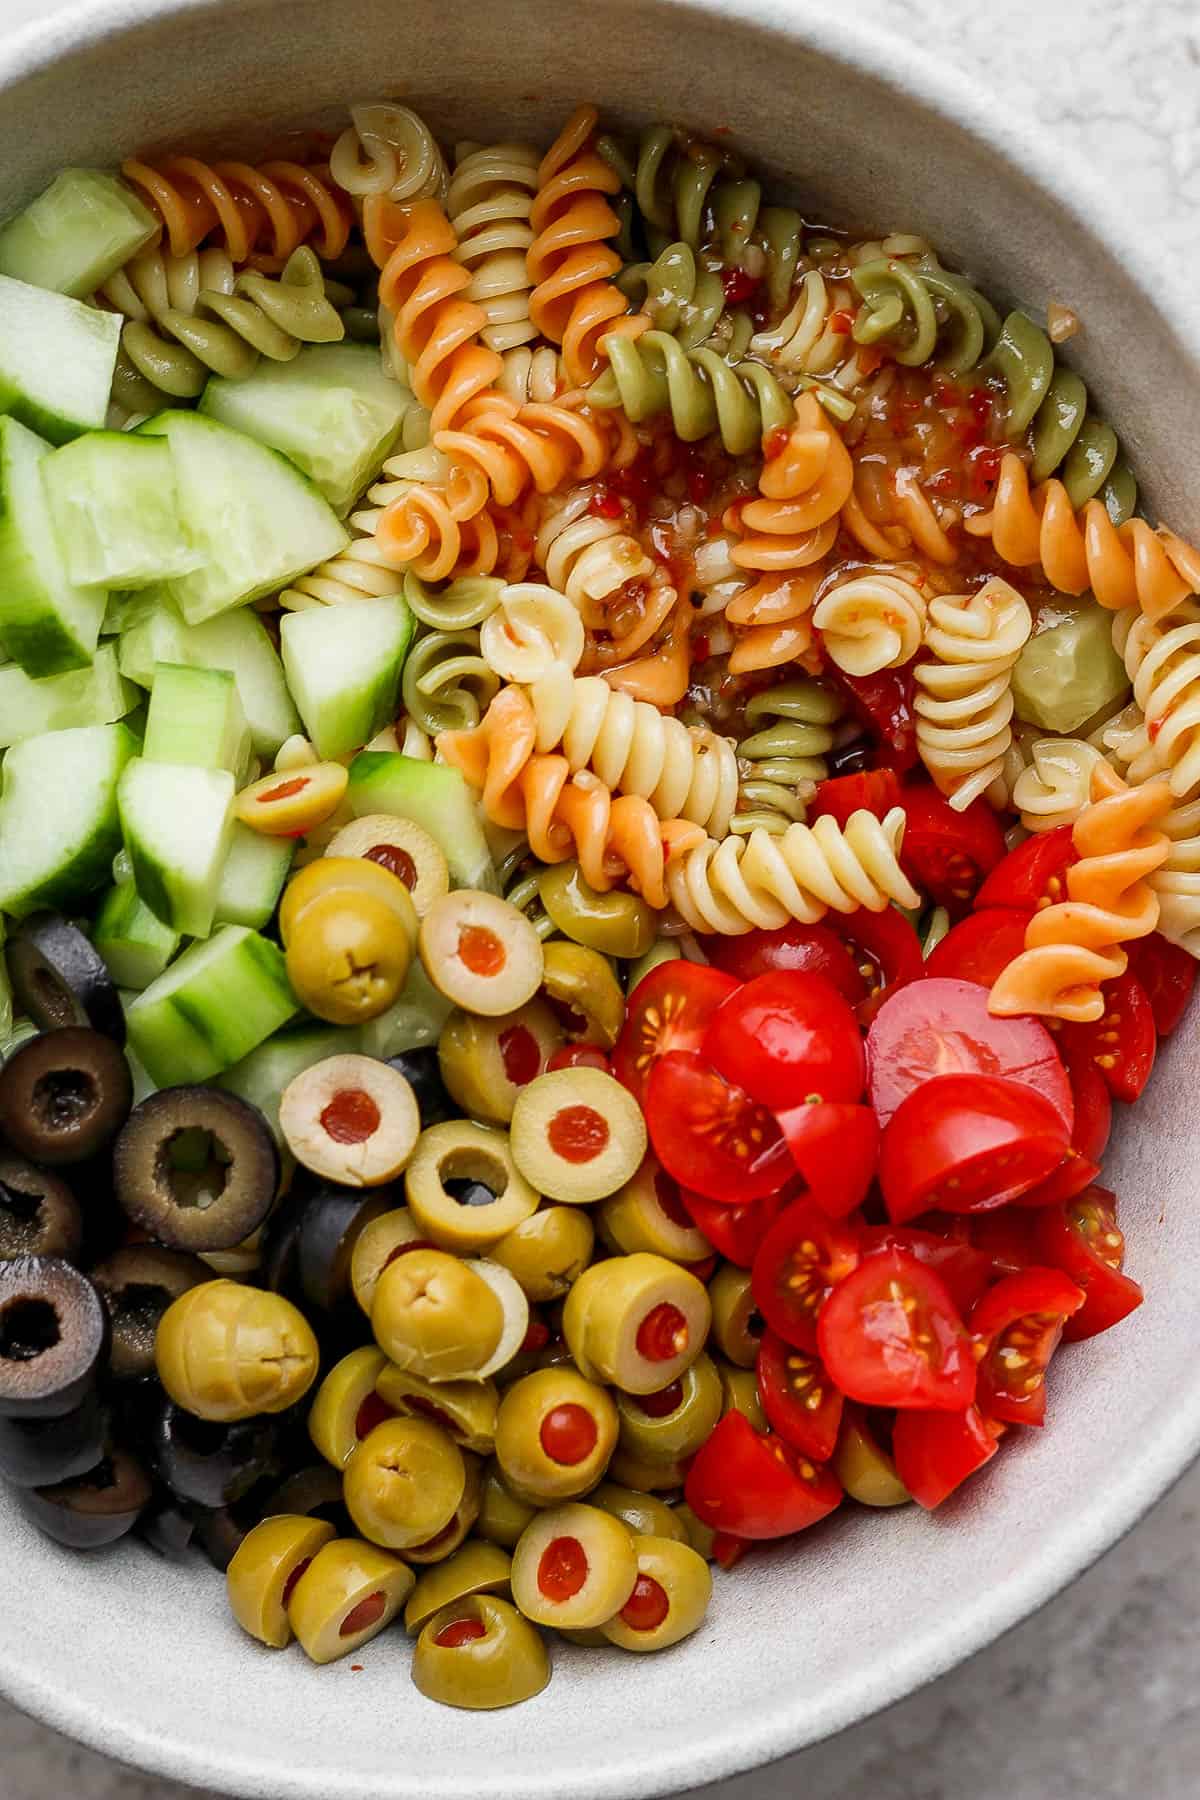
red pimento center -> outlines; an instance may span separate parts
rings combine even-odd
[[[547,1134],[550,1148],[564,1161],[577,1165],[588,1163],[605,1150],[610,1139],[610,1129],[603,1115],[594,1108],[583,1104],[576,1104],[561,1109],[550,1119]]]
[[[537,1569],[537,1584],[542,1595],[553,1603],[562,1604],[579,1593],[587,1581],[589,1570],[588,1558],[583,1545],[574,1537],[563,1536],[553,1539],[542,1553]]]
[[[683,1401],[683,1389],[681,1380],[676,1380],[664,1388],[648,1394],[632,1397],[633,1403],[647,1416],[653,1418],[663,1418],[676,1411]]]
[[[363,1143],[373,1135],[381,1123],[381,1113],[374,1099],[363,1090],[347,1089],[336,1092],[320,1114],[320,1123],[327,1135],[336,1143],[347,1145]]]
[[[553,1462],[565,1466],[574,1466],[584,1461],[595,1450],[598,1434],[594,1418],[588,1409],[578,1403],[565,1403],[551,1409],[543,1419],[539,1433],[542,1449]]]
[[[394,1409],[387,1404],[378,1393],[372,1391],[363,1401],[358,1410],[355,1422],[355,1436],[360,1441],[368,1436],[375,1427],[386,1420],[396,1416]]]
[[[654,1176],[653,1183],[655,1197],[662,1212],[668,1220],[679,1228],[690,1232],[695,1229],[694,1223],[682,1204],[678,1185],[664,1170],[657,1170]]]
[[[655,1362],[672,1360],[686,1351],[689,1341],[688,1323],[684,1314],[671,1303],[663,1302],[653,1308],[643,1319],[638,1329],[636,1340],[637,1351],[647,1361]]]
[[[401,847],[387,844],[380,844],[374,846],[366,852],[365,858],[381,866],[393,874],[411,891],[415,884],[417,876],[416,864],[410,854]]]
[[[309,783],[309,776],[295,776],[260,794],[257,801],[261,805],[270,805],[293,797],[303,791]]]
[[[368,1629],[381,1619],[386,1609],[386,1597],[382,1591],[377,1591],[360,1602],[347,1614],[342,1623],[339,1632],[340,1638],[350,1638]]]
[[[434,1642],[438,1647],[448,1649],[457,1649],[486,1636],[486,1627],[480,1620],[471,1618],[461,1618],[452,1621],[445,1626],[435,1635]]]
[[[660,1583],[648,1574],[640,1573],[636,1580],[632,1594],[620,1613],[620,1619],[633,1631],[650,1631],[658,1629],[668,1617],[670,1606],[668,1595]]]
[[[537,1041],[526,1026],[511,1026],[503,1030],[498,1036],[498,1044],[506,1076],[510,1083],[516,1086],[526,1085],[536,1077],[540,1070],[541,1056]]]
[[[457,949],[457,956],[470,973],[483,977],[494,977],[504,970],[507,960],[507,954],[501,939],[489,928],[476,925],[466,925],[460,928]]]
[[[313,1558],[307,1557],[296,1564],[286,1579],[281,1595],[281,1605],[286,1611],[297,1584],[310,1565]]]

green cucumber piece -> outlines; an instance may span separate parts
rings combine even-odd
[[[283,954],[275,944],[242,926],[222,926],[208,941],[190,947],[127,1008],[129,1042],[153,1081],[160,1087],[207,1080],[234,1066],[281,1027],[299,1010],[287,978]]]
[[[296,847],[294,840],[267,836],[235,820],[217,892],[215,922],[240,924],[256,929],[264,927],[273,916],[293,861]]]
[[[127,185],[102,169],[69,168],[60,172],[42,193],[0,228],[0,273],[33,286],[84,299],[155,238],[159,222]]]
[[[349,607],[320,607],[282,615],[280,627],[283,667],[307,734],[321,759],[338,758],[361,747],[395,716],[401,671],[415,627],[413,615],[400,595],[360,601]]]
[[[431,983],[419,959],[414,958],[403,989],[391,1007],[358,1028],[361,1052],[383,1060],[409,1050],[434,1045],[438,1040],[454,1006]]]
[[[52,521],[69,578],[77,584],[135,589],[198,569],[203,559],[182,524],[170,447],[164,441],[126,432],[99,431],[88,433],[52,453],[42,464]]]
[[[155,666],[143,752],[148,761],[226,770],[238,779],[243,776],[250,756],[250,737],[234,675],[229,671],[161,662]]]
[[[113,857],[122,844],[116,794],[121,773],[136,750],[136,740],[123,724],[110,724],[60,731],[27,738],[6,752],[0,811],[0,910],[21,918],[45,906],[69,911],[108,881]]]
[[[141,900],[133,881],[117,883],[105,895],[96,918],[92,934],[93,943],[119,988],[141,991],[161,975],[179,948],[180,936],[173,928],[163,923]]]
[[[11,415],[53,443],[62,444],[105,423],[122,322],[117,314],[82,305],[78,300],[0,275],[0,413]]]
[[[107,600],[103,588],[83,588],[70,580],[58,548],[41,473],[51,447],[13,417],[0,418],[0,635],[10,656],[32,677],[47,676],[89,666],[95,651]]]
[[[137,689],[119,675],[115,649],[101,644],[91,667],[33,680],[16,663],[0,667],[0,748],[5,748],[28,737],[78,727],[109,724],[125,717],[135,704]]]
[[[282,1148],[284,1141],[279,1122],[280,1096],[293,1079],[310,1068],[332,1056],[354,1052],[359,1049],[358,1033],[353,1029],[308,1023],[296,1025],[269,1038],[223,1074],[217,1084],[259,1108],[270,1125]]]
[[[144,435],[166,438],[173,455],[182,521],[203,558],[202,567],[170,579],[163,586],[189,624],[195,624],[274,591],[346,547],[349,536],[318,489],[282,455],[207,417],[184,410],[158,414],[138,429]]]
[[[0,1038],[5,1038],[11,1034],[13,1026],[13,993],[8,972],[4,947],[6,932],[3,916],[0,914]]]
[[[301,730],[300,717],[289,693],[280,658],[260,617],[250,609],[235,610],[196,626],[186,626],[171,603],[165,602],[122,634],[119,651],[121,672],[142,687],[152,688],[155,665],[161,661],[233,672],[257,756],[272,759],[284,741]]]
[[[284,454],[314,482],[337,512],[345,513],[380,470],[414,401],[409,389],[384,372],[377,348],[364,344],[343,343],[305,347],[287,364],[264,360],[246,380],[210,377],[198,410]]]
[[[378,812],[412,820],[427,831],[444,851],[453,885],[498,892],[498,882],[474,796],[458,769],[423,761],[395,752],[363,751],[350,765],[347,800],[356,817]]]
[[[127,764],[118,787],[118,804],[124,841],[139,896],[162,921],[182,934],[203,938],[211,932],[220,877],[231,833],[235,779],[229,771],[154,762],[138,757]]]
[[[109,593],[101,626],[101,637],[114,636],[129,630],[137,624],[150,617],[159,603],[153,593],[144,590],[130,591],[113,590]]]

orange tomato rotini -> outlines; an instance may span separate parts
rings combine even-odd
[[[175,154],[157,159],[127,159],[120,168],[123,177],[161,221],[172,255],[185,256],[207,242],[221,245],[236,265],[245,264],[257,250],[281,262],[307,242],[322,259],[335,259],[346,247],[352,222],[350,206],[328,178],[328,170],[286,160],[267,161],[257,166],[235,160],[210,163],[189,155]]]

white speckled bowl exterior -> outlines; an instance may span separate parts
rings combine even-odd
[[[702,1783],[771,1759],[848,1725],[949,1668],[1038,1606],[1121,1535],[1200,1449],[1200,1364],[1194,1350],[1194,1282],[1200,1256],[1192,1031],[1180,1031],[1109,1163],[1129,1241],[1129,1266],[1147,1285],[1147,1305],[1115,1334],[1064,1353],[1055,1367],[1049,1430],[1017,1434],[987,1473],[936,1514],[850,1512],[719,1579],[706,1627],[678,1650],[642,1660],[557,1648],[553,1683],[534,1703],[497,1715],[453,1713],[424,1703],[408,1681],[406,1644],[397,1633],[367,1648],[360,1674],[256,1649],[231,1624],[219,1579],[204,1565],[177,1572],[138,1546],[77,1558],[41,1540],[0,1500],[0,1685],[19,1705],[110,1755],[226,1792],[303,1800],[632,1800]],[[325,114],[332,122],[354,96],[403,93],[449,134],[548,137],[581,96],[620,118],[732,127],[734,141],[792,184],[811,218],[923,232],[1003,301],[1071,301],[1087,320],[1072,357],[1119,428],[1154,503],[1183,529],[1199,528],[1192,447],[1200,374],[1138,259],[1136,222],[1110,220],[1021,120],[991,114],[986,97],[875,33],[857,34],[822,5],[646,0],[486,2],[482,0],[95,0],[7,43],[0,55],[0,214],[26,199],[63,163],[112,162],[132,148],[252,141],[273,125]]]

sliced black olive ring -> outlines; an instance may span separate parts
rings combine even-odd
[[[281,1435],[277,1421],[267,1415],[222,1423],[196,1417],[168,1399],[162,1402],[150,1437],[150,1454],[156,1474],[177,1498],[212,1509],[234,1505],[263,1479],[280,1473],[279,1459]]]
[[[133,1101],[132,1077],[124,1054],[112,1039],[85,1027],[69,1027],[41,1034],[23,1043],[0,1070],[0,1131],[14,1150],[40,1164],[57,1166],[82,1162],[105,1146],[125,1124]]]
[[[150,1244],[138,1244],[119,1249],[92,1269],[89,1275],[107,1311],[111,1325],[110,1373],[116,1380],[139,1380],[155,1374],[155,1337],[162,1314],[179,1296],[211,1278],[207,1266],[196,1256]]]
[[[605,1198],[629,1181],[640,1165],[647,1149],[647,1133],[642,1111],[633,1096],[608,1073],[590,1067],[575,1067],[546,1073],[523,1089],[514,1108],[511,1132],[512,1153],[518,1169],[537,1190],[553,1199],[583,1205]]]
[[[265,1219],[276,1197],[280,1163],[273,1135],[260,1110],[234,1095],[199,1084],[164,1089],[143,1100],[132,1112],[114,1147],[114,1174],[118,1201],[128,1217],[156,1240],[172,1248],[195,1252],[227,1249],[242,1243]]]
[[[110,1416],[96,1391],[86,1394],[80,1405],[62,1416],[50,1418],[0,1417],[0,1477],[16,1487],[37,1487],[59,1483],[84,1475],[102,1459],[110,1431]]]
[[[73,1412],[94,1388],[108,1345],[108,1319],[96,1290],[86,1277],[61,1258],[21,1257],[0,1263],[0,1416],[30,1419],[58,1418]]]
[[[351,1295],[353,1258],[358,1240],[372,1221],[386,1213],[395,1195],[389,1190],[346,1187],[320,1182],[311,1193],[297,1192],[301,1215],[296,1239],[295,1262],[297,1284],[306,1304],[321,1314],[331,1314]]]
[[[405,1174],[405,1194],[411,1216],[424,1236],[443,1249],[468,1255],[487,1251],[537,1210],[540,1197],[516,1168],[506,1133],[464,1119],[437,1124],[421,1134]]]
[[[515,1548],[511,1576],[513,1599],[522,1613],[535,1623],[584,1630],[604,1624],[625,1605],[633,1591],[638,1572],[633,1533],[615,1516],[592,1506],[574,1503],[540,1512],[527,1527]]]
[[[456,1008],[445,1023],[438,1041],[439,1065],[444,1086],[460,1108],[475,1119],[507,1126],[521,1088],[544,1072],[552,1053],[563,1044],[563,1034],[547,1005],[535,999],[511,1013],[485,1018]]]
[[[419,945],[422,962],[429,979],[437,989],[465,1011],[491,1016],[512,1013],[533,998],[541,984],[543,968],[542,943],[530,921],[510,903],[487,893],[463,889],[448,894],[434,904],[421,922]]]
[[[413,1589],[414,1577],[404,1562],[372,1544],[350,1539],[334,1539],[319,1549],[294,1586],[287,1605],[288,1622],[308,1657],[317,1664],[328,1664],[355,1652],[391,1624]]]
[[[24,1012],[43,1030],[70,1026],[89,1027],[112,1039],[119,1047],[125,1043],[125,1018],[117,989],[105,963],[83,932],[57,913],[41,912],[24,919],[5,945],[5,959],[14,994]]]
[[[16,1156],[0,1154],[0,1261],[22,1256],[53,1256],[75,1261],[81,1251],[83,1233],[81,1209],[71,1190],[62,1179]]]
[[[297,1075],[282,1092],[279,1110],[280,1126],[289,1148],[301,1164],[326,1180],[357,1187],[376,1187],[394,1179],[407,1165],[420,1133],[419,1110],[410,1085],[394,1068],[373,1058],[352,1053],[328,1058]]]
[[[418,1105],[422,1130],[452,1115],[455,1110],[441,1078],[437,1049],[430,1044],[386,1057],[387,1063],[408,1081]]]
[[[99,1549],[116,1541],[130,1531],[153,1496],[152,1482],[141,1464],[124,1450],[113,1449],[90,1471],[68,1481],[44,1487],[15,1489],[18,1509],[45,1534],[66,1547],[83,1550]]]
[[[319,1551],[334,1538],[334,1526],[315,1518],[292,1515],[267,1518],[248,1533],[230,1561],[226,1574],[228,1599],[235,1620],[251,1636],[269,1647],[282,1649],[290,1643],[293,1633],[287,1610],[295,1587]]]

